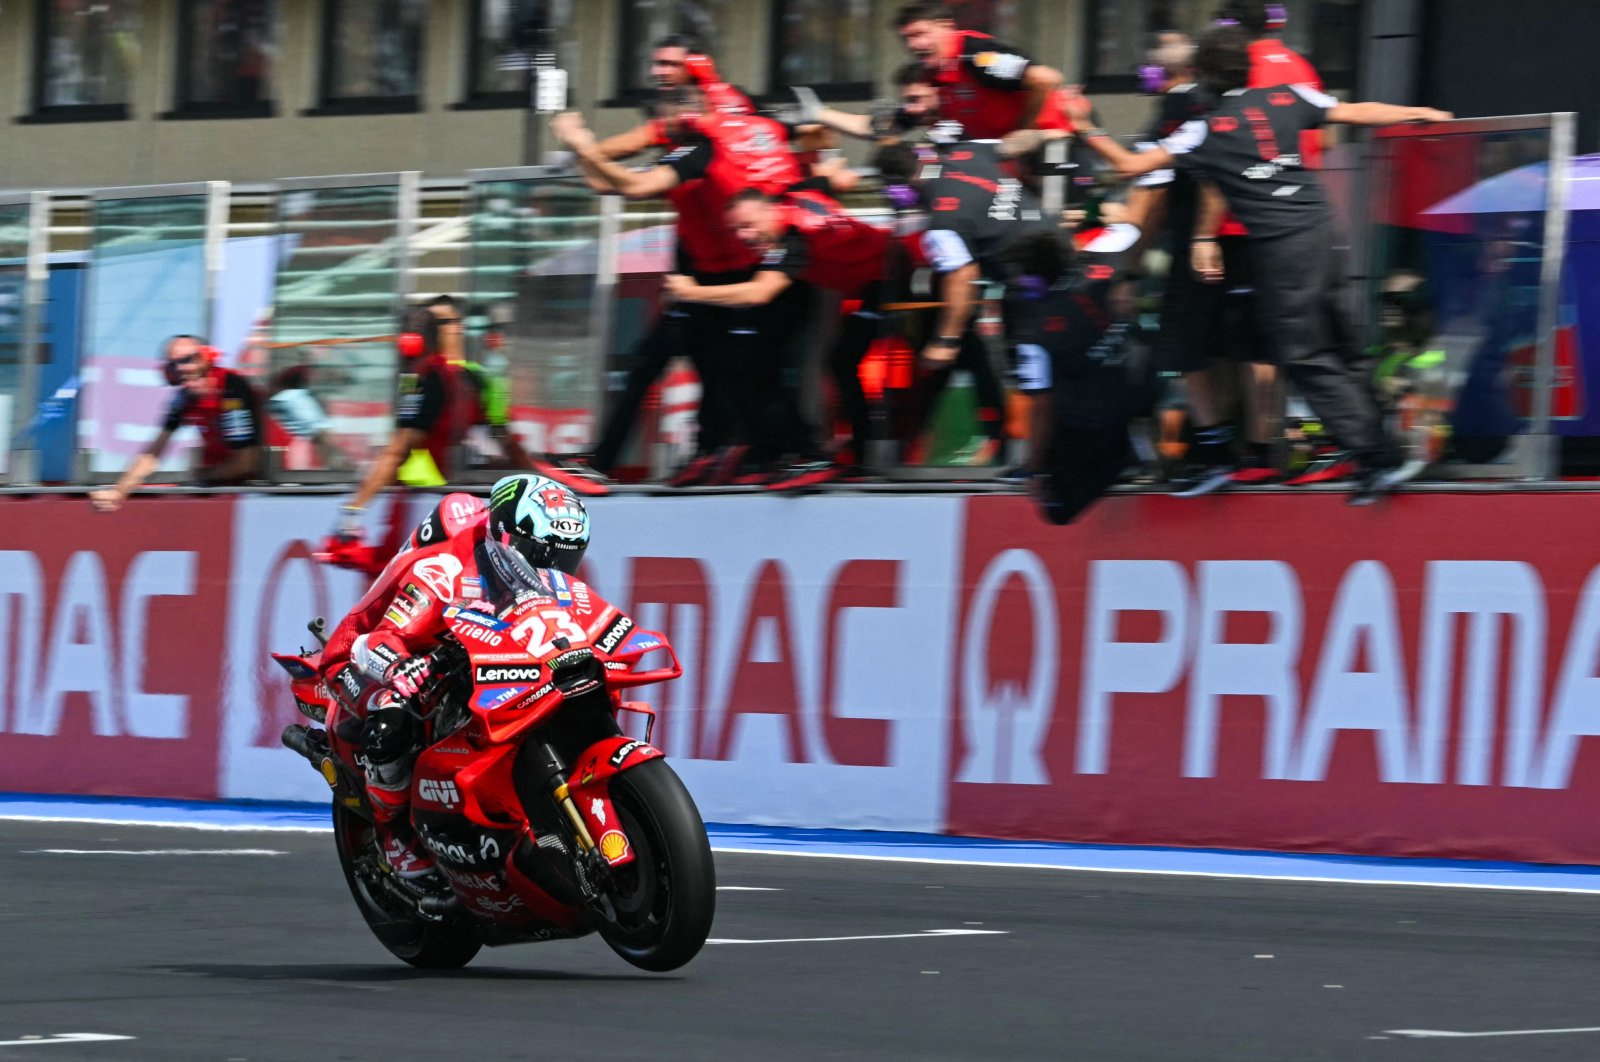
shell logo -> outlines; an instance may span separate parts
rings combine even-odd
[[[599,845],[602,856],[610,863],[616,863],[626,857],[629,852],[629,842],[624,834],[616,830],[611,830],[603,834],[599,841]]]

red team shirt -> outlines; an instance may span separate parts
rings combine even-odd
[[[848,215],[829,198],[817,192],[792,193],[779,207],[787,229],[778,246],[763,258],[760,269],[781,272],[794,279],[852,298],[859,298],[871,285],[883,279],[886,269],[890,235],[885,231]]]
[[[756,188],[769,194],[780,194],[804,178],[789,148],[786,131],[780,123],[762,117],[713,115],[700,120],[699,133],[661,159],[678,173],[681,183],[667,194],[679,214],[678,233],[682,248],[695,272],[703,274],[737,272],[755,267],[760,255],[737,240],[724,222],[723,213],[731,197],[747,188]]]
[[[985,34],[965,30],[954,33],[951,52],[940,60],[933,78],[940,91],[940,118],[961,123],[966,140],[996,140],[1022,127],[1022,118],[1029,101],[1023,77],[1033,62],[1029,57]],[[1072,129],[1072,124],[1055,96],[1046,102],[1033,126],[1042,129]]]

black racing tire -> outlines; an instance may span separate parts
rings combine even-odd
[[[617,954],[636,967],[653,972],[666,972],[682,967],[696,956],[709,937],[715,913],[716,891],[714,862],[703,821],[685,785],[663,759],[652,759],[611,779],[609,794],[637,858],[616,870],[609,893],[619,923],[598,925],[599,932]]]
[[[379,942],[396,957],[415,967],[423,969],[453,969],[465,966],[480,950],[482,943],[469,927],[429,921],[399,909],[380,894],[376,894],[354,873],[353,866],[357,853],[372,845],[370,823],[335,800],[333,804],[334,833],[342,871],[360,913]]]

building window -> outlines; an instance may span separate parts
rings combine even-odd
[[[868,0],[778,0],[774,10],[772,69],[776,79],[775,89],[797,84],[818,87],[834,98],[864,98],[872,92],[872,44],[881,34],[872,19],[873,4]]]
[[[422,33],[427,11],[427,0],[325,0],[325,25],[323,59],[323,105],[328,110],[409,110],[417,108],[420,92]]]
[[[1009,45],[1020,47],[1025,43],[1023,3],[1019,0],[947,0],[958,27],[988,34]]]
[[[180,11],[178,112],[190,114],[216,113],[238,115],[270,113],[274,94],[278,8],[277,0],[184,0]]]
[[[734,0],[619,0],[619,21],[621,36],[619,51],[618,96],[625,99],[642,97],[650,91],[649,72],[654,45],[659,39],[672,34],[685,34],[692,38],[713,57],[720,55],[721,29],[733,16]]]
[[[140,56],[140,0],[45,0],[39,6],[35,85],[35,111],[41,116],[126,118],[133,76]]]
[[[1088,9],[1089,28],[1086,37],[1089,53],[1086,60],[1090,89],[1102,92],[1136,91],[1135,73],[1154,34],[1175,29],[1197,37],[1213,25],[1218,0],[1093,0]],[[1354,83],[1360,46],[1362,0],[1285,0],[1289,21],[1284,41],[1311,61],[1329,88],[1346,88]]]
[[[513,19],[517,0],[475,0],[470,4],[471,24],[467,94],[470,102],[519,106],[525,103],[528,56],[512,41]]]

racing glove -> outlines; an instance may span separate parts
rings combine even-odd
[[[364,530],[363,517],[364,513],[361,508],[351,505],[344,505],[340,511],[340,517],[333,536],[337,540],[345,542],[357,542],[362,539]]]
[[[431,660],[426,656],[416,656],[399,661],[390,667],[385,675],[384,683],[401,696],[409,698],[417,695],[431,676]]]

